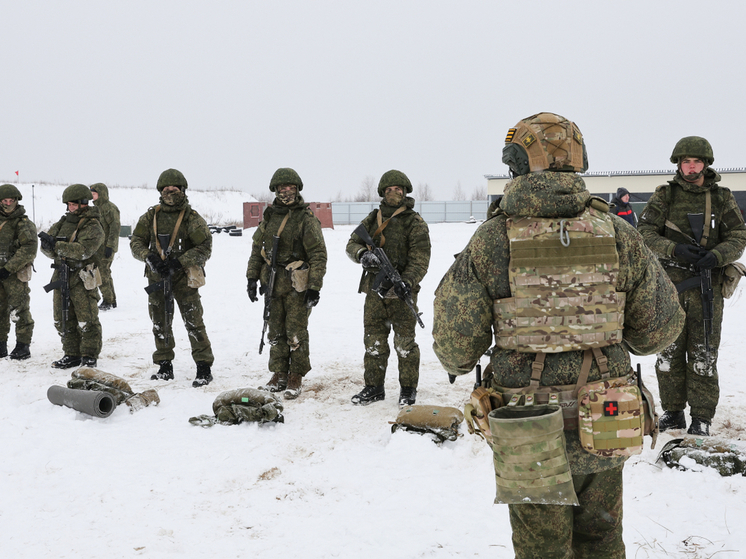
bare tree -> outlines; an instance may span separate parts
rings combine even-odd
[[[430,201],[434,200],[432,191],[427,183],[419,183],[416,189],[416,199],[421,202]]]
[[[474,200],[487,200],[487,194],[485,186],[481,185],[474,188],[471,199]]]
[[[461,201],[466,199],[466,196],[461,186],[460,181],[459,181],[454,189],[453,196],[452,200],[457,201]]]
[[[360,187],[359,194],[355,196],[354,201],[359,202],[375,201],[377,198],[377,186],[375,177],[368,175],[362,182]]]

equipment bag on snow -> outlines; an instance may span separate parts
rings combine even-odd
[[[124,403],[130,408],[130,412],[135,412],[151,404],[157,404],[161,402],[156,390],[150,389],[136,394],[124,379],[97,369],[84,367],[73,371],[71,379],[67,383],[67,387],[71,389],[101,391],[107,392],[113,396],[117,405]]]
[[[189,422],[194,425],[205,427],[210,427],[215,424],[228,425],[237,425],[246,421],[262,424],[269,422],[284,423],[284,418],[282,414],[283,405],[273,394],[266,391],[249,388],[241,388],[224,392],[218,395],[212,406],[215,416],[202,415],[190,418]]]
[[[457,408],[426,405],[412,405],[404,408],[400,411],[391,429],[393,433],[400,429],[417,433],[433,435],[433,441],[439,444],[446,440],[455,441],[459,435],[458,430],[465,417]]]

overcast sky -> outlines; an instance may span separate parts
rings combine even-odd
[[[254,193],[265,190],[276,167],[294,167],[305,183],[305,200],[328,200],[357,192],[364,179],[397,167],[416,185],[426,182],[439,198],[450,199],[458,183],[467,194],[487,183],[483,175],[507,172],[500,156],[507,129],[526,116],[543,111],[556,112],[576,122],[585,136],[591,172],[674,168],[667,160],[676,141],[686,135],[703,135],[713,144],[716,167],[746,167],[745,124],[746,1],[724,1],[442,1],[438,0],[312,1],[65,1],[1,0],[0,179],[45,182],[154,186],[161,171],[172,166],[182,171],[193,188],[231,187]]]

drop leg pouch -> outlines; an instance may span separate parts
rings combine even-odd
[[[497,488],[495,503],[506,504],[529,504],[578,505],[566,451],[563,416],[559,405],[504,406],[489,412],[489,422],[493,440],[493,454]]]

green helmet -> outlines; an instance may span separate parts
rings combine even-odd
[[[696,136],[690,136],[680,139],[676,144],[670,158],[671,163],[678,165],[680,159],[687,157],[691,157],[700,159],[708,166],[712,165],[714,161],[714,157],[712,148],[709,142],[704,138]]]
[[[181,172],[175,169],[168,169],[163,171],[159,177],[157,184],[157,189],[160,193],[165,187],[172,186],[176,186],[181,188],[182,190],[187,188],[188,186],[187,180]]]
[[[87,204],[87,201],[93,199],[90,189],[86,186],[82,184],[74,184],[64,189],[62,197],[62,203],[70,203]]]
[[[378,191],[379,196],[384,197],[386,188],[393,186],[397,186],[405,188],[407,193],[411,193],[413,189],[411,182],[403,172],[396,170],[390,170],[383,174],[379,182]]]
[[[269,187],[270,191],[275,192],[278,186],[291,184],[297,186],[299,193],[303,188],[303,183],[297,172],[291,168],[280,168],[276,170],[271,179]]]
[[[20,192],[17,187],[11,184],[4,184],[0,186],[0,200],[11,198],[21,200],[22,196]]]

